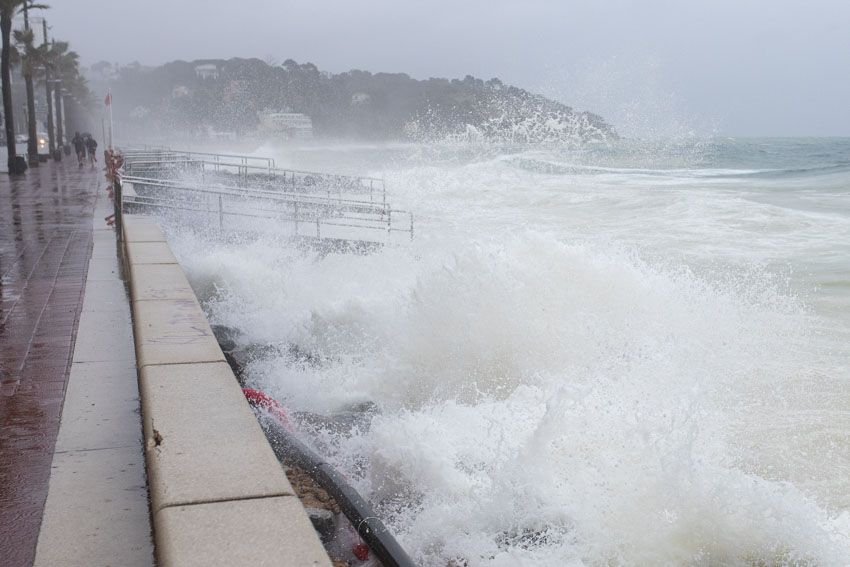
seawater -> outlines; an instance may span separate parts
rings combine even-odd
[[[283,166],[386,176],[392,204],[416,214],[416,238],[365,256],[305,254],[272,237],[246,243],[219,243],[189,229],[172,231],[171,240],[212,321],[240,330],[242,344],[275,345],[248,365],[248,382],[273,394],[294,412],[333,416],[357,406],[371,408],[354,426],[313,428],[306,438],[332,460],[380,512],[409,553],[424,565],[512,566],[517,565],[850,565],[850,200],[850,139],[712,139],[676,141],[622,141],[611,145],[535,148],[475,144],[345,145],[257,149]]]

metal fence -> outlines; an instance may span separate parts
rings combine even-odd
[[[121,150],[126,160],[125,168],[126,174],[150,177],[172,177],[176,174],[182,175],[190,181],[205,183],[219,183],[230,186],[274,189],[283,188],[305,192],[332,192],[354,194],[368,197],[370,201],[387,202],[386,185],[383,179],[373,177],[341,175],[322,172],[277,168],[273,159],[260,157],[185,151],[144,149],[140,150]]]
[[[392,208],[388,203],[385,184],[381,179],[276,168],[272,158],[144,148],[121,150],[125,160],[122,178],[122,203],[124,208],[134,210],[159,209],[186,217],[187,221],[226,230],[246,230],[264,232],[286,233],[299,237],[368,242],[389,242],[395,233],[406,233],[413,238],[413,213]]]

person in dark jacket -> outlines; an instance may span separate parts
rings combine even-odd
[[[96,141],[92,136],[88,136],[85,140],[85,145],[87,152],[89,161],[90,161],[92,168],[94,168],[97,162],[96,155],[98,145]]]
[[[83,167],[85,156],[86,150],[85,143],[82,137],[79,132],[75,132],[72,142],[78,159],[78,166]]]

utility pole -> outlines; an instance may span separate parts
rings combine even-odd
[[[24,75],[27,99],[28,137],[27,154],[28,152],[28,163],[30,167],[38,167],[39,163],[37,140],[36,120],[35,113],[33,81],[32,82],[31,54],[29,50],[31,43],[25,46],[25,59],[22,66]],[[25,0],[23,4],[24,27],[26,32],[30,30],[28,14],[28,7],[31,0]]]
[[[44,66],[45,68],[45,88],[47,108],[47,118],[46,122],[49,144],[49,154],[58,162],[61,158],[61,153],[57,159],[56,146],[54,136],[54,131],[53,108],[51,90],[51,76],[48,51],[49,47],[48,40],[48,27],[46,22],[46,18],[42,18],[44,40],[43,45],[45,56]]]

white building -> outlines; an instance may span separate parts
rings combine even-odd
[[[281,135],[290,138],[311,138],[313,134],[313,127],[311,118],[305,114],[288,112],[276,112],[267,111],[260,113],[258,131],[265,134]]]
[[[356,92],[351,97],[351,106],[357,106],[364,105],[370,103],[371,97],[368,93],[360,92]]]
[[[218,79],[219,73],[217,65],[213,64],[203,64],[195,66],[195,71],[197,76],[202,79]]]

